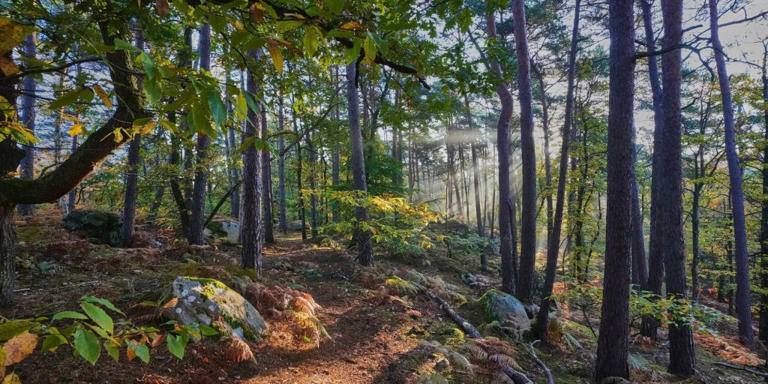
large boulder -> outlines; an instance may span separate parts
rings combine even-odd
[[[517,330],[520,334],[531,328],[531,322],[526,312],[525,307],[522,302],[515,297],[511,295],[496,289],[490,289],[481,297],[480,302],[485,310],[488,321],[491,322],[497,321],[502,326]]]
[[[116,246],[120,244],[120,238],[119,234],[121,223],[119,216],[114,213],[95,210],[75,210],[66,215],[63,221],[64,228],[72,232],[78,232],[91,242],[111,245]]]
[[[239,294],[218,280],[206,278],[184,277],[177,277],[172,284],[173,293],[177,299],[174,306],[168,308],[168,315],[180,323],[187,325],[195,323],[214,327],[223,334],[230,334],[235,337],[257,341],[267,332],[267,326],[261,315],[254,306]]]
[[[228,242],[234,244],[239,243],[239,234],[240,230],[238,222],[233,220],[212,220],[206,227],[206,236],[225,237]]]

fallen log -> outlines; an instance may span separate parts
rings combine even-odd
[[[451,308],[447,302],[438,296],[428,291],[425,293],[433,300],[437,302],[439,306],[455,323],[459,325],[470,338],[484,338],[478,330],[478,329]],[[535,384],[525,374],[516,370],[510,366],[497,361],[500,369],[516,384]]]
[[[714,364],[716,365],[725,367],[737,370],[745,371],[765,378],[768,378],[768,372],[764,372],[753,369],[748,366],[740,366],[723,362],[715,362]]]

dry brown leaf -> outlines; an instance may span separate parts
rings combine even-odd
[[[37,345],[39,337],[26,331],[14,337],[7,341],[3,346],[3,350],[5,354],[5,367],[19,362],[23,360],[32,353]]]

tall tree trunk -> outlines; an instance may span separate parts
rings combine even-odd
[[[310,223],[312,240],[317,241],[318,230],[317,211],[317,205],[316,182],[315,178],[316,170],[316,153],[313,141],[312,140],[310,131],[305,137],[308,155],[309,177],[310,188],[312,191],[310,195]]]
[[[262,233],[260,213],[259,156],[258,151],[255,145],[249,145],[243,151],[243,201],[241,227],[241,233],[242,253],[241,264],[243,268],[256,268],[260,276],[262,272]],[[241,142],[245,143],[258,135],[258,127],[259,111],[248,107],[247,119],[244,133]],[[249,71],[247,81],[247,91],[252,94],[256,94],[258,90],[257,80],[253,72]],[[260,62],[261,51],[252,51],[248,53],[256,62]]]
[[[478,151],[476,142],[474,139],[470,144],[474,192],[477,232],[479,236],[484,236],[483,220],[480,196],[480,184],[479,173],[480,173],[478,157]],[[466,113],[470,131],[474,130],[471,113],[469,102],[467,95],[465,93],[464,97]],[[485,265],[484,270],[488,266]]]
[[[299,139],[296,144],[297,160],[297,170],[296,168],[297,176],[298,212],[301,223],[301,233],[302,241],[306,241],[307,239],[306,223],[304,201],[304,195],[302,189],[302,155],[301,140]],[[293,109],[292,114],[294,131],[300,137],[298,126],[295,109]]]
[[[762,191],[763,195],[761,211],[760,242],[760,272],[761,287],[764,291],[760,296],[761,303],[759,315],[759,336],[763,344],[768,346],[768,199],[765,198],[768,196],[768,42],[764,42],[764,49],[762,67],[762,90],[764,114],[764,137],[766,141],[763,148],[762,181]]]
[[[17,240],[15,231],[13,225],[14,205],[4,203],[0,205],[0,260],[2,260],[2,264],[0,264],[0,307],[9,307],[14,303],[13,293],[15,286],[15,267]]]
[[[653,137],[654,149],[652,159],[650,238],[649,244],[648,277],[642,289],[657,295],[662,294],[661,289],[664,276],[664,267],[663,250],[659,245],[663,234],[658,220],[665,215],[659,210],[660,204],[660,198],[659,191],[664,165],[661,161],[661,152],[657,149],[661,148],[664,128],[664,116],[663,93],[659,76],[657,56],[653,55],[647,58],[649,78],[651,88],[654,113],[654,133]],[[640,0],[642,9],[646,46],[647,51],[655,51],[655,38],[652,21],[651,4],[650,0]],[[659,326],[659,320],[652,316],[645,316],[642,321],[641,328],[641,334],[655,340],[657,336],[657,330]]]
[[[271,153],[267,150],[261,150],[261,178],[262,190],[263,228],[264,236],[263,238],[266,243],[274,243],[273,217],[272,204],[271,175]],[[267,115],[265,106],[261,104],[261,140],[266,143],[269,137],[269,132],[267,122]]]
[[[348,109],[349,130],[350,134],[352,170],[354,189],[364,197],[367,193],[367,188],[363,147],[362,133],[360,125],[359,100],[356,83],[357,75],[356,63],[352,62],[346,66],[346,78]],[[373,265],[373,255],[371,233],[363,229],[358,225],[355,230],[355,239],[358,249],[358,260],[361,265],[365,266],[369,266]],[[363,205],[356,207],[356,218],[359,223],[363,223],[369,221],[369,215],[367,210]]]
[[[547,338],[547,332],[550,306],[553,304],[551,299],[556,272],[565,199],[565,192],[567,180],[567,174],[571,133],[571,126],[573,118],[573,102],[576,62],[578,48],[580,7],[581,0],[576,0],[574,14],[574,18],[569,55],[568,80],[564,123],[561,136],[562,140],[555,211],[551,223],[551,233],[548,237],[547,260],[541,306],[536,318],[534,333],[541,338]]]
[[[549,117],[549,102],[547,99],[544,80],[544,75],[531,59],[531,69],[538,82],[540,90],[540,102],[542,110],[542,123],[544,143],[545,173],[545,185],[547,192],[545,197],[547,228],[547,244],[549,244],[552,231],[553,213],[552,180],[550,148],[550,139],[551,133],[549,127],[550,118]]]
[[[603,294],[595,376],[597,382],[612,376],[628,379],[629,295],[632,232],[631,218],[634,141],[633,116],[635,51],[634,46],[634,12],[632,0],[616,0],[609,3],[610,61],[607,173],[607,192],[606,237]]]
[[[750,285],[745,217],[744,212],[744,196],[742,186],[742,179],[735,139],[734,115],[730,85],[723,49],[719,36],[717,0],[709,0],[711,42],[713,46],[722,100],[725,134],[726,156],[728,165],[731,193],[732,199],[736,273],[736,310],[739,323],[739,335],[742,342],[747,345],[751,345],[755,342],[752,327]]]
[[[513,101],[512,95],[505,83],[500,81],[496,86],[496,91],[502,106],[497,125],[497,147],[498,155],[499,211],[500,251],[501,260],[502,290],[513,295],[516,291],[515,260],[514,254],[516,246],[513,241],[514,218],[510,187],[510,149],[509,126],[512,115]],[[493,9],[489,7],[490,0],[486,0],[486,18],[488,41],[493,42],[496,38],[496,23]],[[502,77],[501,65],[493,57],[489,56],[489,66],[497,76]]]
[[[205,199],[207,179],[206,164],[208,147],[210,143],[210,137],[202,132],[198,132],[197,136],[196,151],[197,160],[195,168],[195,172],[190,222],[190,228],[188,240],[190,244],[204,244],[203,228],[205,219]],[[204,24],[201,28],[199,34],[199,44],[200,70],[210,71],[210,56],[211,50],[210,25]]]
[[[127,160],[127,167],[125,181],[125,187],[123,213],[120,235],[122,245],[126,247],[130,247],[133,239],[136,213],[136,207],[138,195],[138,165],[140,161],[141,139],[141,135],[136,133],[129,145]],[[135,45],[138,50],[143,51],[144,47],[144,40],[142,31],[138,28],[135,32]]]
[[[517,290],[517,297],[524,302],[530,302],[533,297],[536,245],[536,170],[535,147],[533,134],[534,126],[530,77],[530,63],[527,40],[525,7],[523,0],[512,0],[513,25],[517,59],[517,80],[520,106],[521,128],[522,174],[521,248],[519,271],[519,280]]]
[[[340,143],[334,143],[332,157],[332,184],[334,189],[338,188],[340,183]],[[332,204],[332,211],[333,221],[336,222],[340,221],[340,215],[338,202],[334,201]],[[335,80],[334,84],[338,84],[341,80],[339,76],[339,67],[334,65]],[[336,121],[340,121],[340,106],[335,106],[334,111]]]
[[[279,208],[278,227],[283,234],[287,233],[287,221],[286,186],[285,161],[285,141],[284,136],[281,135],[278,139],[278,151],[279,155],[278,162],[278,190]],[[282,93],[278,97],[278,130],[282,132],[284,128],[284,115]]]
[[[34,135],[35,131],[35,123],[36,115],[34,101],[35,103],[37,83],[33,76],[26,76],[23,81],[23,89],[24,93],[22,98],[21,115],[22,124]],[[21,176],[23,179],[30,180],[34,179],[34,174],[35,152],[34,143],[23,144],[25,155],[21,162]],[[24,54],[30,62],[36,58],[36,33],[33,32],[25,37],[24,44]],[[18,211],[21,216],[31,216],[34,212],[34,205],[28,204],[19,204]]]
[[[643,218],[640,207],[639,194],[639,186],[635,177],[632,181],[633,186],[632,195],[632,231],[633,235],[632,248],[632,278],[631,282],[638,287],[642,287],[646,283],[648,276],[647,264],[646,260],[643,227]],[[636,152],[635,157],[636,160]]]

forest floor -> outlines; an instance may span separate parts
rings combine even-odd
[[[547,381],[529,353],[530,340],[512,340],[499,333],[510,345],[492,338],[482,343],[465,340],[438,306],[424,294],[411,292],[398,295],[387,288],[387,278],[420,272],[452,299],[461,314],[478,327],[483,316],[476,299],[489,287],[499,285],[495,278],[481,274],[477,261],[466,260],[467,254],[415,262],[396,261],[379,254],[375,268],[359,268],[350,252],[304,243],[296,233],[288,233],[265,247],[263,283],[307,291],[321,307],[316,314],[329,335],[315,340],[295,336],[279,319],[267,319],[271,334],[260,343],[249,343],[255,358],[238,363],[233,362],[226,343],[209,340],[190,344],[183,361],[172,356],[162,345],[152,349],[150,364],[127,360],[124,351],[118,363],[105,355],[93,366],[74,356],[65,347],[54,353],[36,353],[13,368],[25,383],[445,383],[483,383],[500,382],[494,370],[470,353],[481,347],[489,354],[492,347],[539,384]],[[16,221],[20,241],[19,278],[17,286],[18,301],[14,307],[0,311],[7,318],[49,316],[58,311],[77,308],[79,298],[86,294],[106,298],[127,311],[128,319],[137,324],[155,325],[166,321],[141,303],[170,300],[169,283],[177,276],[197,274],[235,284],[243,277],[237,272],[238,248],[220,243],[196,248],[177,241],[170,231],[144,229],[138,233],[138,248],[118,248],[92,244],[61,227],[61,216],[55,211],[42,211],[28,221]],[[760,363],[755,354],[740,347],[730,335],[714,337],[697,336],[698,377],[682,381],[665,373],[666,345],[635,338],[631,342],[632,378],[638,383],[758,383],[761,377],[719,366],[715,362]],[[585,319],[576,311],[562,310],[558,318],[560,343],[553,346],[536,345],[536,353],[551,370],[557,383],[590,383],[596,343],[588,325],[597,326],[599,319]],[[460,271],[475,273],[481,283],[471,288],[460,279]],[[460,368],[460,362],[469,360],[474,373],[469,375]],[[461,351],[467,359],[456,358],[455,351]],[[484,333],[495,330],[481,327]]]

